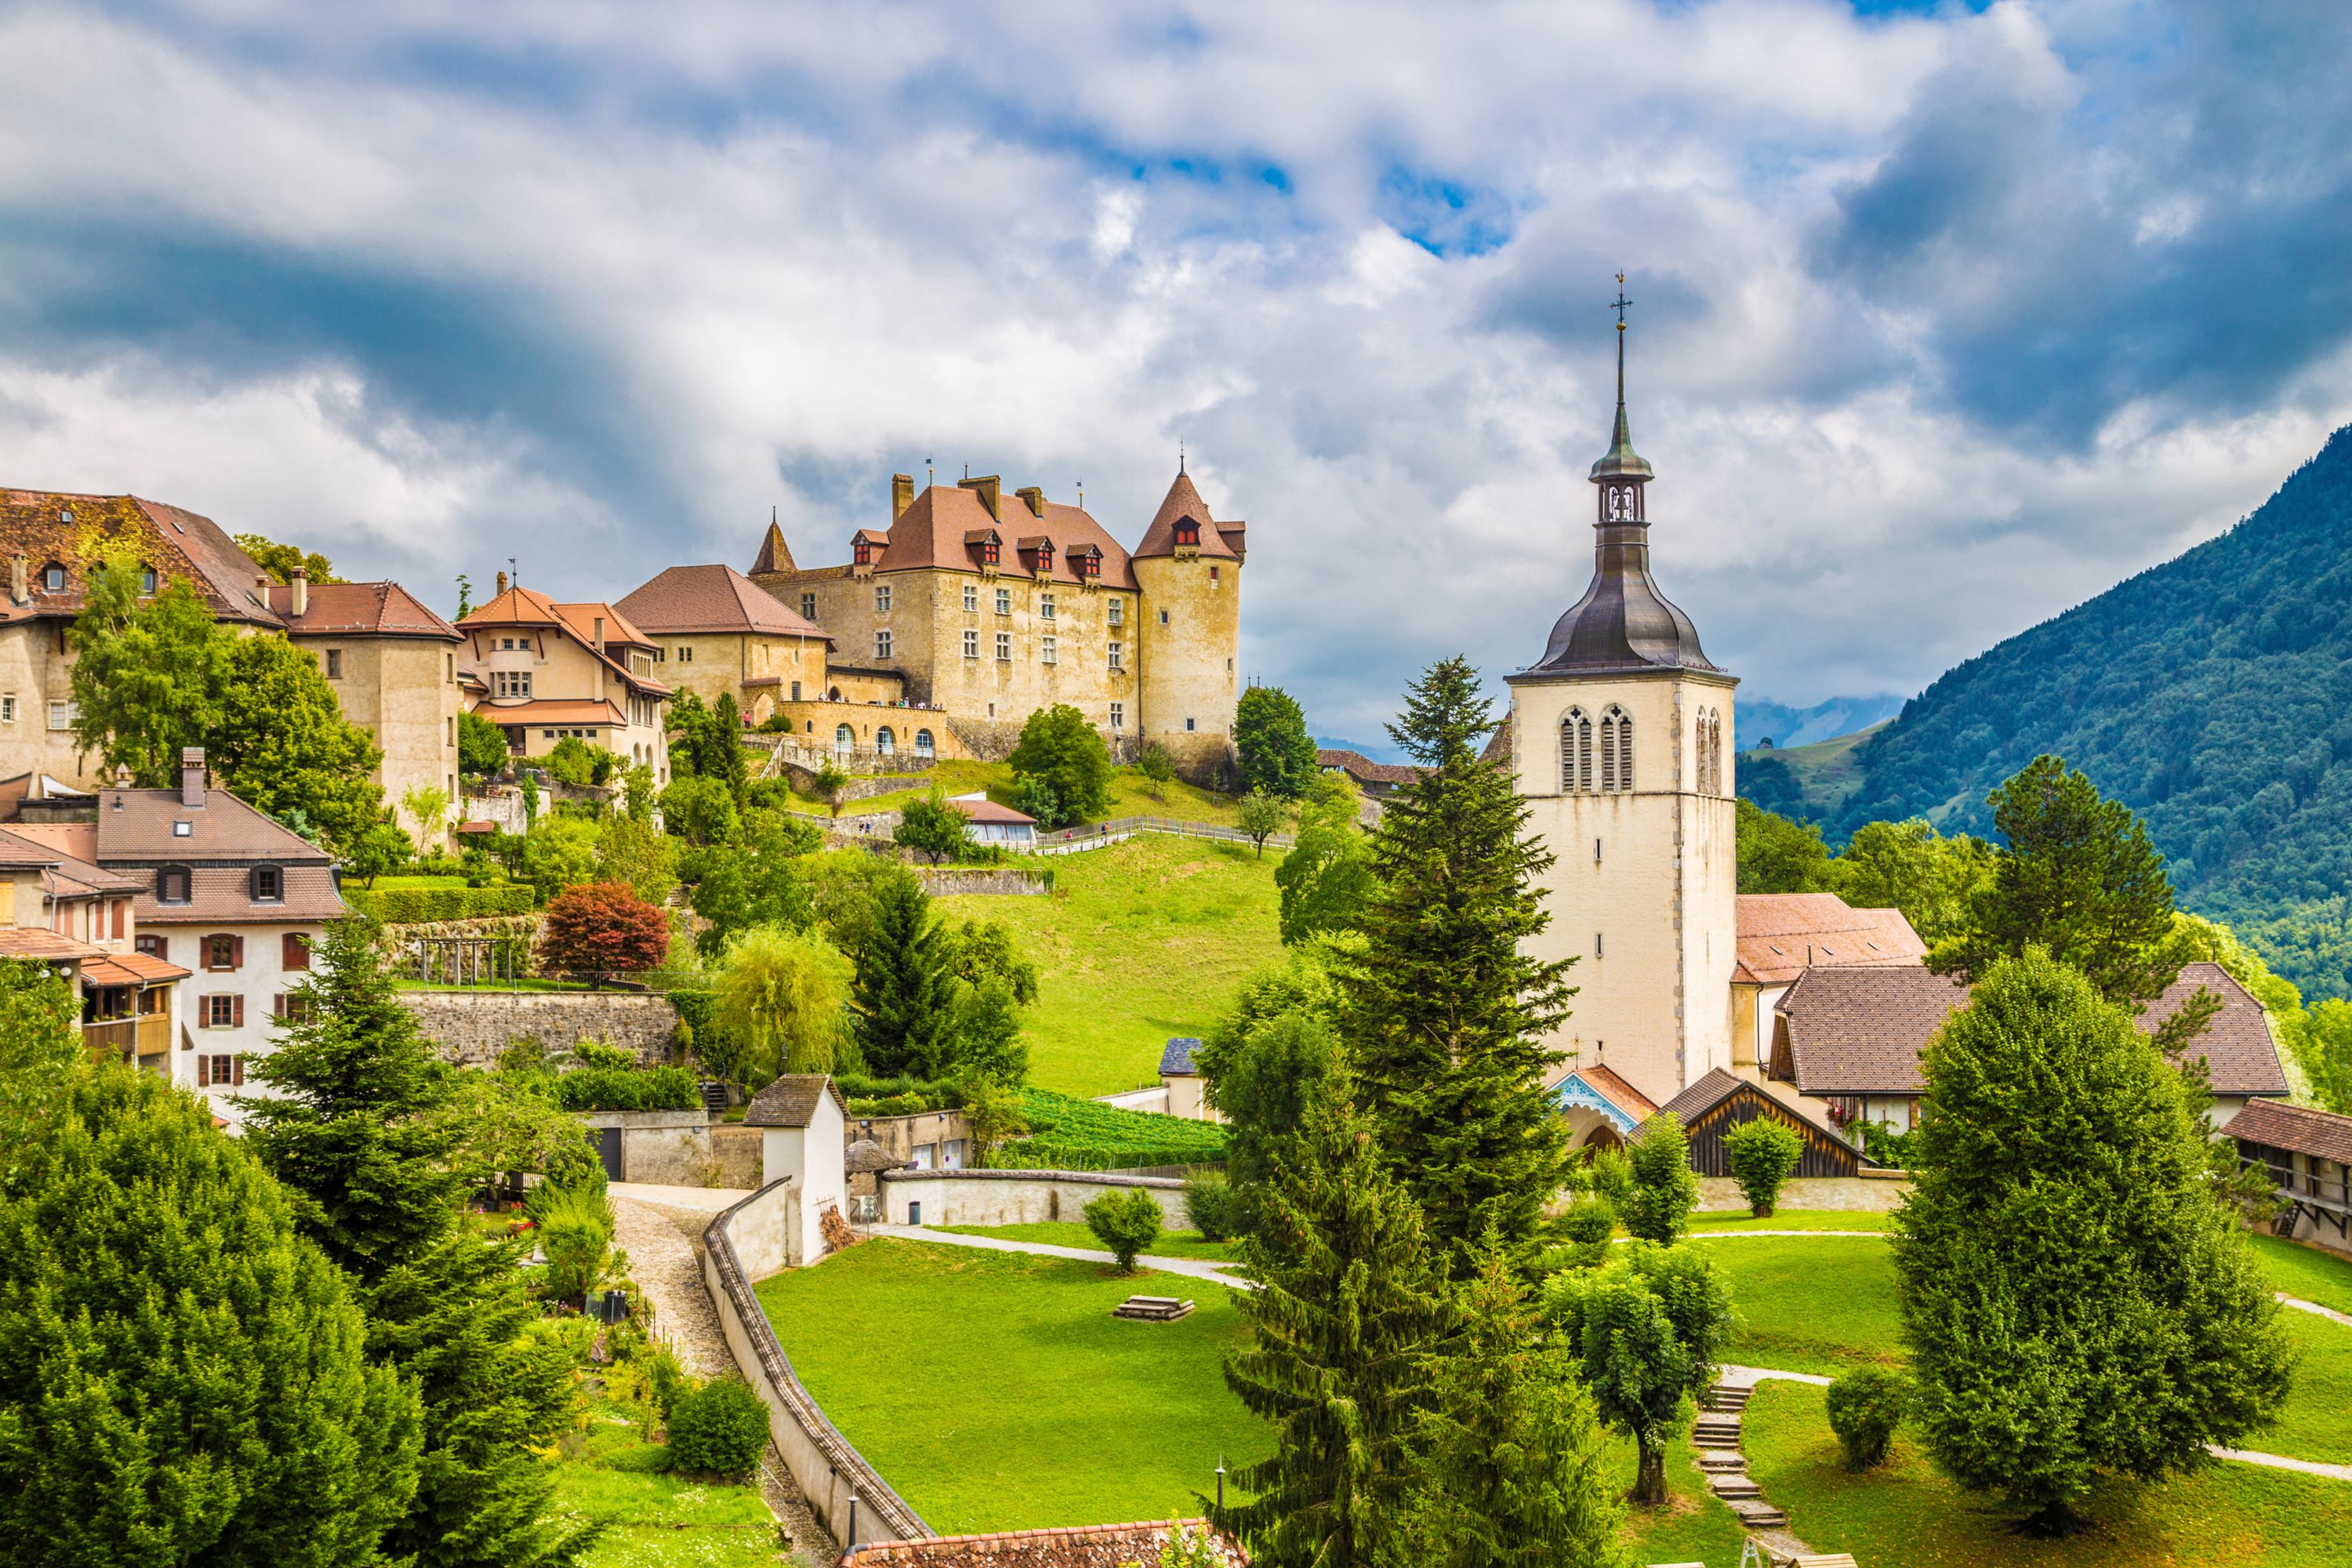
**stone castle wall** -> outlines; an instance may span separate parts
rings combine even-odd
[[[571,1048],[585,1038],[634,1050],[642,1065],[656,1065],[667,1059],[678,1016],[666,995],[625,993],[584,992],[404,991],[397,997],[447,1060],[464,1066],[490,1066],[511,1041],[528,1037],[548,1051]]]

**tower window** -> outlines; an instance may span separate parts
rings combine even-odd
[[[1189,717],[1184,720],[1184,729],[1186,732],[1192,732],[1196,731],[1196,722],[1195,719]]]
[[[1197,521],[1189,518],[1180,518],[1174,525],[1173,542],[1180,547],[1197,547],[1199,541],[1199,526]]]
[[[892,658],[892,633],[887,630],[879,630],[875,635],[875,657],[878,659],[887,660]]]
[[[1121,598],[1114,597],[1108,601],[1106,611],[1106,625],[1116,627],[1123,625],[1124,617],[1124,602]]]
[[[1603,956],[1603,934],[1596,931],[1593,950],[1596,960]]]
[[[1632,717],[1613,703],[1604,710],[1600,722],[1600,792],[1604,793],[1632,793],[1633,786],[1633,743]]]
[[[1160,609],[1158,614],[1159,624],[1165,626],[1170,623],[1170,612],[1165,609]]]
[[[967,584],[962,587],[962,609],[968,613],[977,613],[979,606],[979,598],[977,585]]]
[[[1563,793],[1575,794],[1591,793],[1595,787],[1591,721],[1581,709],[1571,708],[1560,724],[1561,783]]]
[[[1107,668],[1112,671],[1120,671],[1123,668],[1123,643],[1113,641],[1107,644]]]
[[[1115,731],[1124,730],[1124,706],[1122,702],[1114,701],[1109,704],[1109,727]]]
[[[1040,595],[1039,613],[1042,618],[1049,620],[1056,618],[1055,600],[1054,595],[1048,593]]]
[[[1221,585],[1221,568],[1213,565],[1210,569],[1209,578],[1212,591],[1217,591]]]

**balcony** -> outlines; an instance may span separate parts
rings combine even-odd
[[[86,1046],[95,1053],[100,1052],[162,1071],[172,1043],[172,1022],[168,1014],[159,1013],[142,1016],[89,1022],[82,1026]]]

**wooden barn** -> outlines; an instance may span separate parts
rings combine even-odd
[[[1662,1108],[1660,1114],[1673,1113],[1680,1117],[1688,1136],[1691,1168],[1701,1176],[1729,1176],[1731,1173],[1723,1141],[1733,1129],[1760,1117],[1774,1119],[1796,1130],[1804,1140],[1804,1152],[1793,1174],[1803,1177],[1853,1176],[1871,1163],[1832,1130],[1815,1121],[1749,1081],[1719,1068],[1708,1072]]]

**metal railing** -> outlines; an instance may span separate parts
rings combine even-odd
[[[1112,818],[1098,824],[1086,824],[1035,836],[1038,847],[1060,846],[1088,838],[1136,832],[1147,832],[1244,844],[1255,844],[1252,836],[1236,828],[1215,824],[1149,816]],[[1288,848],[1296,843],[1294,836],[1276,833],[1265,837],[1265,847]]]

